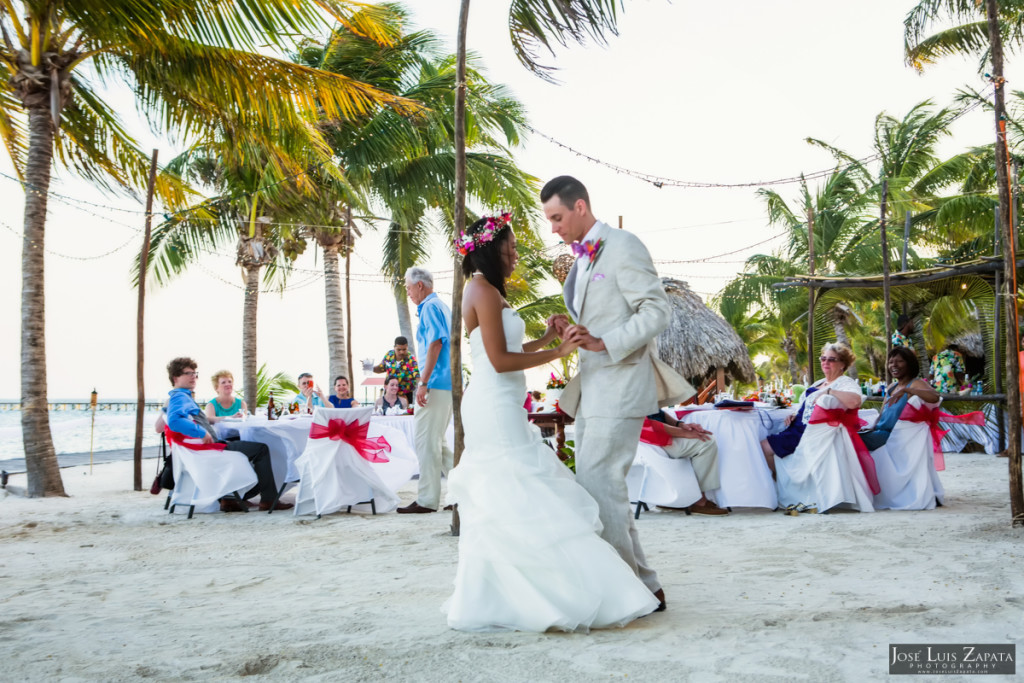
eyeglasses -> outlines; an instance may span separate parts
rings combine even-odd
[[[192,377],[199,377],[199,373],[195,371],[189,371],[183,372],[182,375]]]
[[[835,362],[840,362],[840,358],[833,357],[821,356],[819,360],[822,362],[834,363]]]

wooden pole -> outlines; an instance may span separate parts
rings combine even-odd
[[[1002,319],[1003,315],[1002,302],[1002,272],[997,270],[994,274],[995,283],[994,287],[995,291],[993,318],[993,342],[994,354],[992,370],[993,380],[993,389],[991,393],[1000,394],[1003,390],[1003,347],[1002,338],[1003,332]],[[1001,405],[997,411],[998,452],[1002,452],[1006,447],[1006,427],[1005,420],[1006,412]],[[1001,236],[999,232],[1000,224],[999,207],[995,206],[994,235],[994,256],[1001,256]]]
[[[1016,243],[1010,212],[1009,170],[1010,158],[1006,140],[1005,82],[1003,75],[1003,50],[997,0],[986,0],[986,10],[994,86],[994,112],[997,131],[995,153],[1000,215],[1000,231],[1003,235],[1005,292],[1004,304],[1006,311],[1006,387],[1008,422],[1008,459],[1011,514],[1011,522],[1014,527],[1024,527],[1024,488],[1022,484],[1021,452],[1020,447],[1022,414],[1019,384],[1019,330],[1017,296]]]
[[[153,149],[148,184],[143,242],[141,250],[138,287],[137,322],[137,405],[135,430],[133,484],[135,491],[142,491],[142,436],[145,406],[144,369],[144,317],[145,285],[148,266],[148,252],[150,248],[152,213],[157,168],[158,150]]]
[[[885,383],[887,387],[891,380],[888,364],[888,359],[892,346],[892,335],[890,277],[890,264],[886,225],[888,182],[884,179],[882,185],[880,216],[880,229],[883,266],[883,292],[886,346]]]
[[[808,381],[808,386],[814,383],[815,379],[814,362],[815,351],[814,346],[814,324],[815,290],[814,285],[809,282],[808,287],[807,349]],[[809,275],[813,276],[815,272],[814,221],[814,209],[809,207],[807,215],[808,253]]]
[[[462,0],[461,4],[457,40],[456,95],[455,101],[454,124],[456,161],[455,168],[455,190],[454,227],[456,234],[466,229],[465,205],[466,199],[466,38],[470,0]],[[452,398],[454,417],[454,466],[458,466],[464,446],[464,430],[461,417],[462,383],[461,342],[462,335],[461,300],[464,283],[461,260],[456,252],[454,260],[454,280],[452,296],[451,364],[452,382]],[[457,505],[452,512],[451,532],[454,537],[461,533]]]

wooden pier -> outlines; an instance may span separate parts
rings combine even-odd
[[[97,401],[97,411],[123,412],[131,412],[136,410],[137,401]],[[53,411],[88,411],[90,407],[89,399],[81,401],[61,402],[48,402],[48,410]],[[0,400],[0,411],[20,411],[23,403],[19,400]],[[159,410],[163,405],[163,401],[146,401],[145,410]]]

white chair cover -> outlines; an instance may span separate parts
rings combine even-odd
[[[944,491],[935,468],[932,436],[928,424],[910,422],[901,419],[897,421],[886,444],[872,452],[881,493],[874,497],[875,509],[914,510],[928,510],[936,508],[936,500],[943,502]],[[919,409],[923,407],[936,408],[942,403],[925,403],[917,396],[912,396],[907,403]]]
[[[808,424],[795,451],[786,458],[775,457],[779,506],[785,507],[802,504],[824,512],[840,505],[864,512],[874,512],[873,497],[849,434],[843,425],[833,426],[826,423]],[[830,394],[819,398],[816,404],[825,409],[843,408],[840,402]]]
[[[626,480],[630,501],[670,507],[687,507],[699,500],[702,495],[691,463],[688,458],[670,458],[662,447],[639,442],[633,464],[627,474]]]
[[[236,492],[242,496],[257,483],[257,477],[245,454],[233,451],[193,450],[182,444],[171,443],[172,465],[175,481],[170,502],[172,506],[194,506],[196,512],[214,512],[219,510],[218,499]],[[197,443],[201,443],[200,439],[188,440]]]
[[[387,486],[368,461],[359,454],[354,447],[342,440],[333,440],[329,438],[309,438],[304,451],[295,462],[300,478],[294,510],[296,515],[314,514],[319,515],[331,514],[343,508],[374,499],[378,511],[386,512],[396,509],[400,500],[393,490]],[[346,409],[317,408],[314,413],[312,424],[327,427],[331,420],[342,420],[346,423],[369,423],[373,410],[372,406]]]

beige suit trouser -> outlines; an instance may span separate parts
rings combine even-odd
[[[447,390],[429,389],[426,406],[416,406],[414,416],[416,454],[419,464],[419,478],[417,503],[423,507],[438,510],[440,501],[440,481],[442,474],[446,475],[454,465],[454,456],[445,439],[445,432],[451,420],[453,412],[452,392]]]
[[[598,503],[600,518],[603,525],[602,537],[615,548],[622,558],[653,593],[661,588],[656,572],[647,566],[646,558],[641,547],[630,509],[626,475],[634,460],[644,418],[593,417],[588,419],[578,414],[575,424],[576,479]]]
[[[718,447],[714,439],[706,441],[695,439],[673,438],[671,443],[663,448],[671,458],[689,458],[695,474],[701,491],[706,492],[721,488],[718,461]]]

